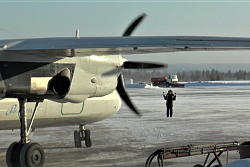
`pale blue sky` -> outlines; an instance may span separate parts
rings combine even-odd
[[[54,37],[66,37],[75,36],[75,30],[79,28],[81,37],[88,36],[117,36],[121,35],[127,26],[135,17],[144,12],[148,15],[146,19],[134,33],[133,36],[177,36],[181,35],[196,36],[221,36],[250,37],[250,1],[232,1],[228,0],[220,1],[207,1],[203,0],[195,1],[177,1],[152,1],[146,0],[142,1],[138,0],[136,1],[130,0],[124,1],[120,0],[112,1],[106,1],[102,0],[96,1],[69,1],[49,0],[45,1],[41,0],[28,1],[16,0],[10,0],[6,1],[0,0],[0,39],[27,38]],[[250,51],[235,51],[231,52],[191,52],[171,53],[144,55],[136,55],[126,56],[127,59],[132,60],[164,61],[168,63],[250,63]]]

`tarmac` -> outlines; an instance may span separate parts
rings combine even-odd
[[[95,167],[143,167],[149,155],[157,149],[178,146],[185,146],[189,144],[199,145],[222,142],[250,140],[249,133],[249,111],[250,105],[249,101],[250,89],[249,85],[244,87],[219,87],[213,88],[209,87],[189,88],[176,88],[172,90],[177,93],[177,99],[174,105],[174,118],[166,118],[164,101],[162,95],[163,91],[167,92],[167,89],[129,89],[128,91],[133,101],[143,114],[141,118],[137,117],[123,104],[121,110],[113,116],[105,120],[87,126],[85,127],[91,130],[92,142],[92,147],[88,148],[84,147],[80,148],[74,148],[73,133],[79,126],[53,127],[49,128],[37,129],[31,141],[41,143],[45,151],[46,158],[44,167],[78,167],[82,166]],[[12,142],[19,140],[19,129],[12,131],[0,131],[0,166],[6,167],[5,160],[5,154],[8,147]],[[206,155],[193,156],[164,160],[164,166],[171,167],[191,167],[197,164],[202,164],[207,156]],[[229,152],[229,163],[233,162],[239,158],[239,154],[236,150]],[[226,153],[223,153],[221,157],[222,164],[226,164]],[[154,159],[152,166],[156,166],[156,159]]]

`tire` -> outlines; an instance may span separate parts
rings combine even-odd
[[[78,148],[82,147],[81,142],[80,132],[76,130],[75,132],[74,130],[74,137],[75,147]]]
[[[19,159],[21,150],[22,149],[22,145],[17,142],[13,142],[8,148],[6,154],[6,163],[8,167],[21,167]]]
[[[86,129],[85,132],[85,146],[87,147],[91,147],[92,146],[91,135],[91,131],[88,129]]]
[[[21,151],[20,160],[21,167],[43,167],[45,160],[45,154],[43,149],[40,144],[36,143],[29,143],[24,145]]]
[[[192,167],[203,167],[203,165],[199,164],[197,164]]]

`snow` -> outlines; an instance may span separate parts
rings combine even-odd
[[[240,159],[242,160],[238,160],[230,164],[225,166],[226,167],[250,167],[250,159]]]
[[[161,92],[167,92],[170,88],[145,89],[126,89],[133,102],[143,115],[140,119],[123,104],[119,112],[113,116],[105,120],[86,126],[86,128],[91,130],[93,147],[89,148],[82,148],[78,149],[74,148],[73,136],[74,130],[78,129],[77,125],[73,126],[37,129],[32,140],[39,143],[45,148],[46,158],[45,167],[72,167],[79,166],[100,167],[116,166],[123,167],[138,167],[144,166],[148,156],[156,150],[162,148],[168,148],[180,146],[186,146],[190,144],[199,145],[235,141],[245,141],[250,140],[249,136],[250,122],[249,124],[250,108],[250,86],[223,86],[207,87],[202,87],[171,88],[177,95],[177,99],[174,103],[174,118],[166,118],[166,106]],[[206,158],[206,154],[165,160],[164,161],[165,166],[172,167],[191,167],[197,164],[203,164]],[[0,152],[0,166],[6,166],[5,161],[1,161],[5,156],[5,152],[9,144],[14,141],[19,139],[19,131],[0,131],[1,136],[0,141],[1,145]],[[229,164],[239,160],[239,153],[236,151],[229,151]],[[226,153],[221,154],[221,160],[224,166],[226,163]],[[152,160],[155,164],[156,159]],[[216,165],[215,162],[212,166]]]

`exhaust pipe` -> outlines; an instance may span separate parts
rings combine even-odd
[[[70,76],[70,70],[68,69],[64,69],[62,70],[56,75],[52,78],[49,84],[49,90],[50,90],[55,94],[61,96],[65,96],[69,91],[71,83]]]

